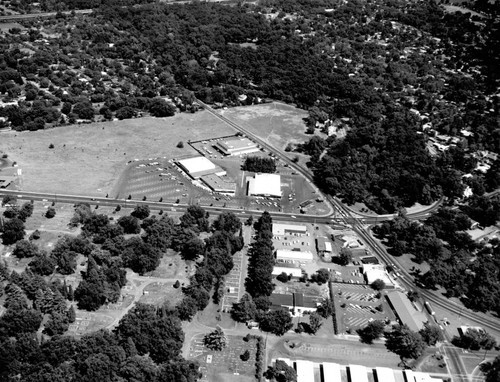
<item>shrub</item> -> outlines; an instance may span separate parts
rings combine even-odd
[[[55,217],[56,213],[56,212],[55,208],[51,207],[49,207],[46,212],[45,214],[45,218],[46,217],[50,219],[54,217]]]

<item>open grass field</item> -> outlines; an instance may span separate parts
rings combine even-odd
[[[223,115],[241,124],[266,141],[278,149],[284,150],[288,143],[302,143],[310,138],[310,135],[305,134],[306,127],[303,120],[308,114],[305,110],[301,110],[290,105],[274,102],[269,104],[255,105],[243,107],[237,107],[218,111]]]
[[[228,346],[221,351],[212,351],[206,348],[203,343],[203,335],[199,335],[194,337],[190,345],[190,353],[189,358],[197,360],[200,365],[200,370],[204,376],[199,380],[203,382],[214,381],[247,382],[255,381],[255,361],[256,347],[254,339],[246,343],[241,336],[228,335]],[[250,356],[249,361],[241,361],[240,356],[245,350],[249,350]]]
[[[28,191],[53,192],[102,196],[110,192],[115,181],[129,160],[163,156],[173,157],[196,152],[186,143],[183,149],[175,147],[179,141],[196,140],[219,136],[234,134],[234,130],[206,112],[200,112],[195,114],[178,114],[170,118],[146,118],[60,127],[52,129],[32,132],[3,132],[0,141],[0,151],[8,154],[10,159],[15,160],[23,171],[22,188]],[[54,149],[49,149],[50,144],[54,145]]]

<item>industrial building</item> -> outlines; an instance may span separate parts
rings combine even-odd
[[[236,186],[235,182],[228,181],[220,176],[213,174],[201,176],[201,180],[214,192],[227,195],[234,195],[236,190]]]
[[[203,176],[213,174],[220,176],[226,175],[226,171],[221,168],[213,163],[205,157],[200,156],[198,157],[188,158],[177,161],[177,165],[191,177],[194,179],[198,179]]]
[[[418,372],[410,370],[398,370],[382,367],[373,368],[357,365],[351,365],[347,366],[329,362],[319,363],[303,360],[292,360],[284,358],[280,358],[276,360],[282,361],[290,367],[294,367],[297,373],[297,382],[366,382],[370,381],[381,382],[443,382],[442,378],[436,378],[425,372]],[[315,377],[315,369],[320,369],[320,380]]]
[[[260,196],[277,198],[281,198],[281,182],[280,175],[274,174],[255,174],[254,177],[247,177],[247,196]]]
[[[281,236],[288,235],[305,235],[307,232],[307,227],[302,225],[281,224],[277,223],[273,223],[272,230],[273,235],[277,235]]]
[[[272,274],[273,276],[277,276],[283,273],[285,273],[292,276],[292,278],[298,278],[302,277],[302,269],[298,268],[292,268],[275,266],[273,269]]]
[[[411,302],[405,294],[401,292],[397,291],[392,291],[387,294],[387,298],[390,305],[401,324],[405,324],[413,331],[417,332],[423,328],[427,318],[424,313],[419,311],[415,309]]]
[[[254,142],[247,138],[233,138],[235,139],[230,139],[222,141],[217,142],[215,147],[225,155],[232,156],[247,154],[259,151],[258,145]]]
[[[302,263],[311,262],[313,261],[314,257],[312,253],[308,251],[298,251],[294,250],[278,249],[276,252],[276,262],[280,263],[294,263],[298,262]]]

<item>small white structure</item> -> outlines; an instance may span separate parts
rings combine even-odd
[[[283,273],[285,273],[288,275],[292,275],[293,278],[300,278],[302,275],[302,269],[298,268],[292,268],[275,266],[273,269],[272,274],[273,276],[277,276]]]
[[[314,258],[313,254],[308,251],[297,251],[281,249],[276,250],[276,260],[279,264],[279,262],[289,263],[300,262],[312,262]]]
[[[376,381],[379,382],[395,382],[395,377],[394,372],[392,369],[383,367],[377,367],[375,368],[376,376]]]
[[[349,368],[349,382],[369,382],[367,372],[367,370],[365,366],[357,365],[349,365],[348,370]]]
[[[273,223],[272,227],[272,231],[273,235],[277,235],[281,236],[288,235],[305,235],[307,232],[307,227],[302,225],[283,224],[277,223]]]
[[[297,382],[313,382],[315,381],[314,374],[314,366],[313,362],[305,360],[296,360],[295,363],[295,367],[297,374]]]
[[[216,148],[224,154],[229,156],[240,155],[251,153],[259,151],[258,145],[254,142],[247,138],[235,138],[231,139],[217,142]]]
[[[340,365],[336,363],[326,363],[326,362],[322,364],[323,366],[323,381],[328,382],[335,382],[339,381],[340,382],[342,381],[341,376],[341,372]]]
[[[226,171],[221,168],[213,163],[205,157],[201,156],[197,157],[189,158],[177,161],[178,166],[194,179],[197,179],[204,175],[213,174],[220,176],[226,175]]]
[[[281,186],[280,175],[274,174],[255,174],[253,178],[249,177],[247,179],[248,188],[247,189],[247,196],[260,196],[281,198]]]

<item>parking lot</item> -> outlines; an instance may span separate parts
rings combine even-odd
[[[369,286],[352,284],[332,283],[331,285],[336,311],[336,316],[339,333],[344,333],[353,332],[358,329],[365,327],[370,321],[375,320],[387,321],[391,322],[395,320],[394,314],[388,304],[383,295],[379,298],[376,291],[372,290]]]
[[[233,303],[235,303],[239,301],[245,292],[245,285],[244,285],[247,274],[247,265],[248,261],[247,252],[247,247],[250,243],[252,231],[252,228],[247,226],[243,226],[243,234],[246,247],[236,253],[233,257],[234,266],[230,273],[225,278],[225,291],[222,303],[222,312],[230,312]]]

